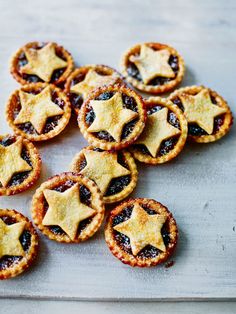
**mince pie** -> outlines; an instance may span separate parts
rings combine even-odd
[[[147,111],[147,119],[145,127],[141,135],[130,149],[136,159],[142,162],[150,164],[158,164],[166,162],[177,156],[182,150],[185,144],[187,136],[187,122],[181,110],[166,99],[158,97],[151,97],[147,100],[145,100]]]
[[[15,91],[10,97],[7,104],[6,113],[7,120],[10,126],[14,131],[14,132],[23,136],[32,141],[41,141],[49,139],[57,135],[65,128],[69,121],[71,113],[71,109],[69,101],[65,93],[59,88],[51,84],[41,83],[34,84],[29,84],[21,87],[21,89]]]
[[[88,96],[91,91],[98,87],[105,85],[113,84],[121,80],[121,75],[115,70],[108,66],[102,65],[88,65],[75,69],[68,78],[65,85],[65,90],[69,97],[72,107],[77,115],[78,115],[80,109],[83,103]]]
[[[60,242],[76,242],[76,243],[87,240],[90,237],[97,231],[103,221],[105,208],[102,201],[102,196],[96,184],[92,181],[82,175],[68,172],[67,173],[63,173],[50,178],[39,187],[33,197],[31,210],[34,223],[43,233],[51,239]]]
[[[190,86],[192,87],[187,87],[177,90],[170,95],[169,99],[183,111],[187,119],[188,123],[188,138],[196,142],[205,143],[212,142],[217,140],[224,136],[229,130],[233,122],[232,114],[228,106],[226,101],[218,94],[214,91],[210,89],[203,86]]]
[[[35,42],[31,42],[20,48],[14,55],[11,61],[11,72],[14,78],[21,84],[35,83],[42,82],[52,83],[57,85],[63,83],[71,72],[73,68],[73,60],[69,52],[64,49],[63,47],[51,42],[47,43]]]
[[[100,148],[104,150],[118,150],[126,147],[133,143],[141,133],[144,127],[146,118],[146,113],[143,100],[138,94],[124,85],[120,84],[116,84],[114,85],[104,86],[93,91],[82,106],[78,117],[79,125],[81,131],[84,136],[92,146]]]
[[[128,82],[138,89],[144,92],[156,94],[167,92],[175,88],[183,79],[185,68],[183,59],[175,49],[167,45],[158,43],[145,43],[136,45],[128,50],[123,56],[121,65],[122,69],[122,73]]]
[[[18,275],[27,269],[31,265],[35,258],[37,254],[38,250],[38,237],[36,232],[31,222],[26,217],[14,210],[4,209],[0,209],[0,279],[6,279],[14,277]]]
[[[0,195],[11,195],[19,193],[24,191],[28,189],[36,182],[39,177],[41,169],[41,159],[39,155],[38,151],[34,145],[29,141],[18,136],[4,135],[0,135]]]
[[[130,194],[136,186],[138,174],[135,162],[133,158],[129,152],[123,150],[116,152],[110,152],[88,146],[80,151],[73,160],[71,166],[71,171],[79,173],[84,175],[95,182],[98,186],[103,196],[104,203],[113,203],[122,200]]]
[[[177,244],[178,232],[177,226],[174,218],[167,208],[157,201],[145,198],[140,198],[136,199],[131,199],[124,202],[111,211],[105,231],[105,239],[111,252],[122,262],[131,266],[147,267],[154,266],[167,260],[174,250]]]

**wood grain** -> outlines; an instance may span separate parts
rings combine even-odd
[[[0,296],[21,297],[112,300],[111,299],[167,300],[200,299],[236,299],[236,234],[235,197],[236,179],[236,149],[235,126],[229,135],[215,144],[203,145],[187,145],[183,153],[173,162],[155,167],[146,167],[139,164],[140,173],[138,187],[133,196],[152,197],[167,205],[176,218],[180,229],[180,242],[174,258],[176,264],[167,270],[164,266],[148,269],[133,269],[120,263],[110,253],[105,244],[102,230],[92,239],[81,245],[63,245],[52,242],[41,236],[41,250],[36,264],[30,271],[15,279],[0,283]],[[161,1],[116,0],[110,1],[42,0],[32,5],[30,1],[23,2],[15,0],[10,2],[0,1],[0,57],[1,61],[0,76],[0,99],[1,103],[0,132],[5,133],[9,131],[3,114],[6,101],[9,95],[18,85],[10,76],[8,66],[9,57],[18,47],[31,40],[52,40],[62,44],[70,51],[78,64],[99,63],[107,64],[118,68],[120,57],[123,51],[133,44],[145,41],[158,41],[172,45],[183,55],[187,66],[187,73],[182,85],[203,84],[216,90],[226,98],[235,114],[235,50],[236,46],[235,25],[236,6],[235,1]],[[40,182],[28,192],[12,197],[0,197],[0,207],[15,208],[30,217],[30,201],[36,187],[49,176],[67,170],[72,157],[86,144],[77,127],[73,118],[70,125],[61,135],[47,143],[38,144],[44,164]]]

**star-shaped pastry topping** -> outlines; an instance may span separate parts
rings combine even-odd
[[[135,64],[139,71],[143,80],[144,84],[148,84],[151,80],[158,76],[170,78],[174,78],[175,74],[168,62],[171,55],[170,51],[167,49],[158,50],[156,51],[146,45],[141,45],[140,55],[138,56],[131,55],[129,59],[129,60]]]
[[[141,144],[145,145],[153,157],[157,157],[156,156],[160,148],[162,141],[174,136],[180,134],[180,130],[171,125],[167,120],[168,114],[168,108],[164,108],[148,116],[146,124],[143,132],[136,142],[136,144]]]
[[[40,135],[43,131],[44,127],[48,118],[58,115],[61,115],[65,112],[51,100],[51,95],[50,86],[45,87],[39,94],[35,95],[21,91],[19,93],[21,105],[21,109],[18,115],[14,121],[15,124],[18,124],[30,122]]]
[[[91,91],[97,87],[104,85],[115,83],[116,79],[117,78],[113,75],[101,75],[97,73],[94,69],[90,69],[87,73],[85,79],[71,87],[70,91],[76,94],[82,95],[84,100],[85,99],[86,99]]]
[[[164,252],[166,251],[166,249],[161,232],[162,227],[166,220],[166,217],[158,214],[154,215],[149,215],[139,204],[135,204],[130,218],[127,220],[115,226],[114,229],[119,232],[125,235],[130,238],[130,243],[133,255],[137,255],[142,249],[148,245],[151,245]]]
[[[90,150],[85,150],[84,155],[86,159],[87,164],[85,168],[80,172],[89,178],[95,181],[98,186],[104,195],[112,179],[116,178],[130,174],[130,171],[122,166],[117,162],[117,153],[99,152],[94,151]]]
[[[124,108],[123,105],[122,97],[120,92],[116,92],[113,97],[107,100],[94,100],[89,103],[93,109],[95,113],[95,119],[88,129],[89,132],[93,132],[106,131],[119,143],[124,125],[136,118],[139,114],[129,109]]]
[[[22,140],[20,139],[14,143],[6,147],[2,145],[0,145],[0,181],[3,187],[6,187],[9,182],[14,174],[26,171],[28,171],[32,170],[32,167],[21,157],[22,147]]]
[[[48,43],[47,45],[40,49],[25,48],[24,50],[28,63],[22,67],[21,67],[20,71],[23,73],[31,75],[36,75],[41,79],[46,82],[50,82],[51,77],[54,71],[55,70],[63,68],[67,66],[67,62],[57,56],[55,50],[55,45],[52,43]]]
[[[47,226],[54,225],[61,227],[68,235],[73,241],[76,237],[78,228],[80,222],[88,218],[94,214],[95,210],[87,206],[80,201],[79,188],[79,184],[77,183],[62,193],[52,190],[47,189],[43,192],[46,199],[49,205],[49,207],[43,219],[43,225]]]
[[[226,109],[213,104],[208,90],[204,89],[194,96],[185,93],[179,96],[180,99],[184,107],[184,113],[189,123],[196,123],[204,130],[209,134],[212,134],[214,127],[214,118],[217,116],[222,114],[226,112]]]
[[[6,255],[13,256],[24,256],[24,251],[19,239],[23,231],[25,226],[25,222],[20,222],[9,225],[5,224],[3,220],[1,218],[0,220],[0,258],[1,258]]]

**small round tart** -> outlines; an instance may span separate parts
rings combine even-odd
[[[30,42],[19,49],[13,56],[11,60],[10,69],[11,73],[16,80],[21,84],[35,83],[42,82],[52,83],[57,85],[63,83],[69,75],[73,69],[74,63],[70,53],[60,46],[55,43],[51,42]]]
[[[103,221],[105,209],[102,200],[102,196],[96,184],[91,180],[81,175],[70,172],[66,172],[50,178],[39,187],[33,197],[31,210],[34,223],[42,232],[52,240],[69,243],[71,242],[78,243],[86,240],[92,236],[98,229]]]
[[[121,68],[122,73],[128,82],[141,91],[148,93],[158,94],[170,91],[176,87],[183,79],[185,68],[183,59],[175,49],[165,44],[157,43],[145,43],[141,44],[138,44],[129,49],[122,57]]]
[[[188,123],[188,138],[194,142],[203,143],[213,142],[224,136],[229,130],[233,122],[233,117],[227,102],[218,94],[214,91],[203,86],[192,86],[183,88],[177,90],[170,95],[169,99],[183,111]]]
[[[28,189],[36,182],[40,175],[41,169],[41,159],[38,151],[36,147],[29,141],[19,136],[5,135],[0,135],[0,195],[13,195],[24,191]]]
[[[105,239],[111,252],[122,262],[131,266],[147,267],[156,265],[166,261],[173,252],[176,246],[178,237],[178,230],[175,220],[172,215],[165,206],[155,200],[144,198],[139,198],[137,199],[131,199],[122,203],[112,210],[105,230]]]
[[[81,131],[84,136],[92,146],[100,148],[104,150],[119,150],[128,146],[134,142],[141,133],[145,125],[146,115],[145,105],[141,97],[137,93],[126,86],[121,84],[116,84],[114,85],[104,86],[93,91],[82,106],[78,118],[79,126]]]
[[[121,75],[117,71],[110,67],[105,65],[97,65],[88,65],[75,69],[68,78],[65,85],[65,90],[70,100],[72,107],[77,115],[78,115],[80,109],[85,100],[88,96],[91,91],[101,86],[106,85],[113,84],[121,80]]]
[[[71,165],[71,171],[82,174],[91,179],[97,184],[103,196],[104,203],[112,203],[123,200],[126,197],[133,191],[137,183],[138,175],[137,167],[133,158],[130,153],[126,151],[110,152],[88,146],[81,150],[74,158]]]
[[[71,115],[71,108],[70,103],[65,93],[59,88],[51,84],[43,83],[37,83],[33,84],[29,84],[24,86],[12,93],[7,103],[6,110],[6,117],[9,125],[14,131],[16,133],[32,141],[42,141],[50,139],[62,132],[68,123]]]
[[[169,161],[178,155],[182,150],[186,142],[188,130],[186,118],[178,107],[173,105],[169,100],[158,97],[151,97],[147,100],[145,100],[147,111],[147,121],[143,132],[134,144],[130,149],[136,159],[147,164],[159,164]]]
[[[37,254],[38,250],[38,237],[36,232],[31,222],[26,217],[14,210],[6,209],[0,209],[0,279],[6,279],[14,277],[18,275],[27,269],[31,265],[35,258]]]

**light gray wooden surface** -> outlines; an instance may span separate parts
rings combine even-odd
[[[149,167],[139,166],[140,176],[138,187],[133,196],[152,197],[167,205],[176,218],[180,229],[180,237],[179,246],[174,257],[175,265],[167,270],[164,266],[148,269],[133,269],[118,262],[110,253],[105,245],[102,230],[92,239],[81,245],[63,245],[52,242],[41,236],[41,250],[36,264],[30,271],[15,279],[0,283],[0,296],[23,297],[81,299],[149,299],[153,300],[212,299],[236,299],[236,233],[233,229],[236,225],[235,206],[236,166],[235,157],[236,153],[235,126],[229,135],[217,143],[208,145],[188,145],[182,154],[173,162],[157,167]],[[10,93],[18,85],[10,76],[8,68],[8,59],[15,50],[27,41],[36,40],[52,40],[61,43],[70,51],[79,65],[90,63],[101,63],[118,67],[119,60],[123,51],[133,44],[146,41],[158,41],[172,45],[178,49],[186,61],[187,71],[183,85],[204,84],[216,90],[226,98],[235,114],[235,50],[236,46],[235,25],[236,6],[235,1],[153,1],[124,0],[108,1],[43,0],[32,5],[30,1],[1,1],[0,38],[0,99],[1,103],[0,126],[0,134],[9,131],[3,114],[5,103]],[[86,144],[79,132],[75,120],[72,119],[69,127],[59,136],[50,142],[38,145],[43,159],[43,173],[37,186],[49,176],[68,169],[68,164],[76,152]],[[0,207],[15,208],[30,217],[30,203],[34,188],[28,192],[17,196],[0,199]]]

